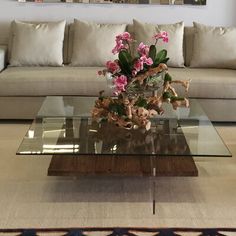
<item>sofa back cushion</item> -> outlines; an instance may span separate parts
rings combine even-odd
[[[207,26],[200,24],[194,22],[194,27],[195,33],[194,38],[193,53],[190,65],[191,67],[212,68],[236,69],[236,47],[234,46],[236,41],[236,28],[232,27],[217,27]]]
[[[126,28],[126,24],[99,24],[91,22],[86,22],[80,21],[75,19],[74,26],[73,49],[71,61],[71,66],[104,66],[107,61],[116,59],[118,55],[113,55],[111,52],[115,45],[115,37],[119,34],[123,33]]]
[[[73,50],[74,36],[75,28],[75,24],[73,23],[71,24],[69,24],[68,29],[68,34],[67,41],[68,43],[67,50],[68,48],[67,53],[67,57],[66,59],[67,63],[71,63],[72,54]],[[133,38],[134,36],[134,29],[133,24],[127,24],[126,28],[125,30],[129,32],[132,36]],[[114,46],[115,44],[115,38],[113,38]],[[65,44],[66,46],[66,42],[65,40]],[[132,44],[131,47],[133,46]]]
[[[142,23],[136,20],[133,21],[134,25],[134,30],[135,38],[137,41],[137,46],[141,41],[142,43],[150,45],[155,43],[153,39],[154,34],[155,34],[161,31],[165,31],[168,33],[169,37],[169,41],[168,43],[162,42],[160,39],[157,43],[157,50],[166,49],[168,52],[168,56],[170,59],[167,64],[168,66],[175,67],[183,67],[184,65],[183,48],[184,26],[183,22],[178,23],[174,24],[162,25],[158,25],[146,23]]]
[[[44,66],[59,66],[63,63],[67,63],[67,54],[68,46],[67,48],[68,34],[68,27],[65,27],[65,21],[53,22],[25,22],[13,21],[11,25],[8,43],[8,62],[13,66],[33,66],[37,65]],[[38,51],[37,55],[34,53]]]

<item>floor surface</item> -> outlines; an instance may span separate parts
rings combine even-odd
[[[150,227],[236,227],[236,125],[218,125],[217,129],[220,134],[233,154],[233,158],[195,158],[199,172],[199,177],[158,178],[156,182],[157,204],[156,216],[152,214],[152,180],[148,178],[121,178],[117,177],[87,178],[79,178],[47,177],[47,170],[51,157],[23,156],[15,156],[16,151],[29,126],[29,123],[0,123],[0,228],[25,227],[79,227],[83,226],[94,227],[132,226],[137,227],[141,226]]]

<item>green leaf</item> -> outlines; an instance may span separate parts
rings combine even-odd
[[[131,75],[132,71],[132,57],[128,52],[123,50],[122,52],[121,50],[118,56],[119,58],[119,64],[121,69],[123,73],[127,75]]]
[[[167,56],[167,50],[163,49],[164,50],[159,51],[156,56],[156,59],[162,60],[166,58]]]
[[[166,58],[160,62],[166,64],[169,60],[171,58]]]
[[[123,104],[116,103],[112,103],[109,105],[109,109],[111,112],[115,112],[114,113],[119,115],[120,116],[121,116],[125,114],[125,109]]]
[[[164,63],[164,62],[167,58],[167,50],[163,49],[164,50],[159,51],[156,56],[156,58],[154,62],[155,66],[159,65],[160,63]]]
[[[135,104],[136,106],[141,107],[147,108],[147,104],[148,106],[147,101],[145,98],[141,97],[139,97]]]
[[[170,99],[174,96],[169,92],[164,92],[162,96],[163,96],[163,99]]]
[[[151,45],[149,51],[149,58],[150,56],[153,61],[154,62],[156,58],[156,49],[155,45]]]
[[[170,83],[172,80],[172,78],[169,73],[166,73],[164,79],[165,82],[169,81]]]

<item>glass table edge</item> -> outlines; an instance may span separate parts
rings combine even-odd
[[[153,157],[157,156],[158,157],[169,157],[167,156],[176,157],[186,156],[193,157],[206,157],[204,158],[210,157],[208,158],[217,157],[232,157],[232,153],[231,152],[214,125],[213,124],[209,119],[204,110],[203,109],[205,116],[203,120],[211,125],[224,145],[228,152],[229,153],[224,155],[220,154],[221,155],[213,154],[195,154],[191,155],[191,154],[187,155],[179,154],[178,155],[172,154],[160,154],[156,153],[152,154],[139,154],[141,155],[135,154],[118,154],[120,153],[115,154],[97,153],[99,154],[77,153],[37,153],[33,154],[29,153],[23,153],[19,151],[20,148],[22,143],[24,142],[24,137],[22,140],[17,150],[16,155],[21,156],[25,155],[27,156],[31,156],[35,155],[40,156],[50,156],[54,155],[63,156],[74,156],[79,157],[80,155],[87,156],[142,156],[146,157],[148,156]],[[73,116],[43,116],[37,115],[30,126],[31,127],[33,123],[37,120],[44,119],[44,118],[53,119],[71,119],[75,118],[76,119],[82,118],[83,119],[92,119],[91,116],[81,116],[77,115]],[[98,97],[94,96],[47,96],[45,99],[52,97],[64,97],[68,98],[72,97],[79,97],[92,98],[96,99]],[[169,118],[163,117],[155,117],[151,120],[160,119],[165,120]],[[188,98],[193,101],[197,101],[199,99],[193,98]],[[26,133],[24,136],[25,137],[28,131],[28,129]],[[186,119],[187,120],[192,120],[190,119]],[[181,120],[185,120],[185,119],[181,119]]]

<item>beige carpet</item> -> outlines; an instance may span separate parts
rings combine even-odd
[[[236,126],[216,126],[234,156],[233,158],[196,158],[199,174],[198,178],[157,178],[157,214],[152,216],[152,181],[147,178],[83,178],[79,179],[48,177],[46,175],[50,157],[24,156],[15,156],[16,151],[30,124],[14,124],[0,123],[0,228],[25,227],[55,227],[108,226],[116,226],[123,227],[127,226],[164,227],[236,227]]]

